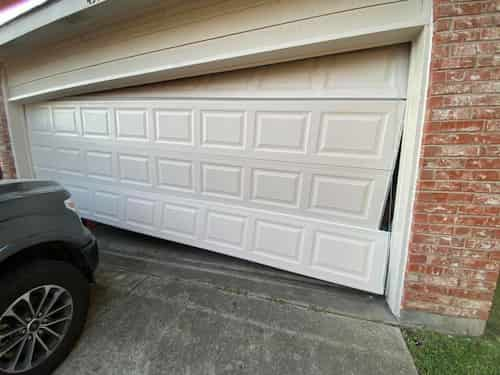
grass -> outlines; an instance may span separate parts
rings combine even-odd
[[[416,365],[421,375],[444,375],[448,374],[457,375],[491,375],[500,374],[500,286],[496,292],[493,309],[487,325],[485,334],[481,337],[471,337],[444,335],[424,330],[410,329],[404,329],[403,333],[408,347],[413,356]]]

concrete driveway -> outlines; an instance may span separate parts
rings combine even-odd
[[[90,317],[82,338],[73,352],[55,374],[150,375],[156,374],[183,375],[247,374],[255,375],[332,374],[417,374],[400,332],[381,299],[279,271],[171,243],[108,228],[108,234],[98,235],[104,252],[93,293]]]

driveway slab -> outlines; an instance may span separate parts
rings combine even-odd
[[[262,298],[263,294],[250,292],[253,288],[246,288],[241,278],[227,276],[222,280],[210,280],[203,270],[173,268],[152,272],[141,262],[104,253],[102,265],[97,274],[97,283],[93,292],[91,313],[85,331],[75,350],[57,371],[56,375],[68,374],[75,375],[91,374],[102,375],[154,375],[158,374],[181,375],[248,374],[256,375],[333,374],[417,374],[398,327],[357,319],[310,307],[295,295],[291,303],[286,295],[281,298]],[[231,280],[238,284],[237,288],[231,287]]]

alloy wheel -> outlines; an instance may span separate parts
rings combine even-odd
[[[0,318],[0,370],[6,373],[18,373],[28,371],[42,363],[55,351],[64,338],[71,324],[73,316],[73,300],[69,292],[60,286],[52,285],[44,285],[32,289],[15,300],[3,313]]]

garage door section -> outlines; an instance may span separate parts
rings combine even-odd
[[[309,276],[377,293],[383,293],[389,234],[379,229],[401,132],[405,100],[408,50],[406,46],[395,46],[340,55],[328,56],[121,90],[68,100],[28,105],[26,110],[31,136],[33,162],[37,177],[57,179],[71,191],[83,215],[94,220],[254,261]]]

